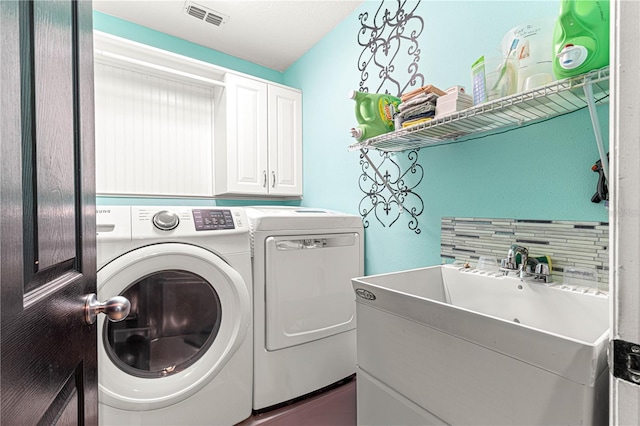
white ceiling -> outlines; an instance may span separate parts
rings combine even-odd
[[[342,0],[232,0],[228,1],[190,0],[93,0],[93,8],[98,11],[199,44],[233,56],[279,71],[284,71],[361,4],[363,0],[354,1]],[[197,19],[185,13],[186,3],[192,3],[229,17],[220,27]]]

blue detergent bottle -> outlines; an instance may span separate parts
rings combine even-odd
[[[557,79],[570,77],[585,73],[589,71],[607,66],[609,62],[609,43],[610,7],[609,0],[600,1],[586,0],[562,0],[561,4],[560,13],[557,19],[554,31],[554,52],[553,71]]]

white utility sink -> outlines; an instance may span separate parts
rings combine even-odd
[[[551,285],[449,265],[440,266],[352,279],[352,285],[357,296],[358,424],[423,424],[497,425],[606,424],[608,416],[608,381],[606,351],[608,339],[608,296],[594,291],[568,290],[558,285]]]

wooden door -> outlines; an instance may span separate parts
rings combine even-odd
[[[610,324],[612,343],[609,354],[611,366],[610,408],[610,425],[639,425],[640,419],[640,289],[638,284],[640,280],[640,213],[640,124],[638,120],[640,111],[638,70],[640,66],[640,55],[636,42],[640,42],[640,29],[637,24],[640,19],[640,2],[619,0],[611,2],[612,48],[611,62],[612,74],[611,82],[612,92],[610,119],[611,163],[610,178],[611,201],[610,208],[611,236],[611,302],[612,311]]]
[[[1,425],[68,424],[97,424],[97,377],[96,326],[84,322],[84,295],[96,292],[93,106],[92,12],[91,1],[52,0],[48,1],[4,1],[0,2],[0,13],[2,88],[1,124],[1,214],[0,218],[1,290]]]

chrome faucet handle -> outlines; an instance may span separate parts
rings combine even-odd
[[[549,265],[545,263],[539,263],[535,265],[535,266],[533,274],[537,280],[538,278],[546,283],[552,282],[551,281],[551,273]]]
[[[550,269],[548,264],[542,263],[537,263],[534,270],[534,273],[540,275],[550,275]]]
[[[520,270],[515,262],[515,256],[512,263],[509,258],[503,259],[501,259],[499,271],[503,273],[503,275],[507,276],[510,272],[517,272]]]
[[[514,261],[511,261],[509,257],[508,258],[502,259],[501,258],[500,269],[503,269],[513,271],[517,270],[518,268],[515,262],[515,258],[513,259]]]

